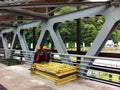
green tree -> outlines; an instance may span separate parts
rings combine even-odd
[[[58,29],[62,38],[64,42],[64,43],[71,42],[69,41],[74,42],[75,42],[76,38],[75,39],[76,35],[76,22],[74,21],[69,21],[71,22],[67,22],[61,23],[59,24]]]
[[[93,42],[93,41],[98,33],[101,29],[104,22],[104,17],[94,17],[92,18],[86,18],[82,20],[81,21],[81,43],[83,43],[83,42],[87,45],[85,46],[90,46],[90,43]]]
[[[115,30],[110,37],[110,39],[111,39],[116,43],[120,42],[120,30]]]
[[[63,7],[62,7],[55,12],[54,15],[59,15],[73,11],[77,9],[76,7],[72,6],[65,6]]]
[[[32,42],[33,44],[32,40],[33,42],[33,34],[32,29],[34,28],[30,28],[26,30],[24,30],[24,33],[29,49]],[[36,40],[38,40],[41,30],[41,27],[36,27],[35,33],[36,31],[35,36],[36,34]]]

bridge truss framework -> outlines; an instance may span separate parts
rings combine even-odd
[[[23,30],[27,30],[26,29],[35,27],[40,26],[42,29],[38,40],[36,45],[40,45],[43,46],[45,37],[46,37],[49,33],[55,45],[58,52],[59,53],[63,53],[67,54],[68,53],[61,37],[57,28],[56,24],[62,22],[78,19],[82,19],[85,17],[94,17],[97,15],[101,15],[105,17],[105,22],[102,28],[97,36],[94,41],[92,45],[88,51],[87,51],[86,55],[92,56],[96,56],[98,55],[105,44],[109,37],[115,29],[115,26],[119,23],[120,19],[120,2],[115,0],[113,0],[105,2],[80,2],[82,1],[75,3],[77,2],[72,2],[72,0],[69,1],[65,3],[54,3],[30,4],[32,3],[15,5],[17,4],[11,4],[11,2],[8,6],[5,2],[1,5],[0,6],[0,10],[3,15],[5,15],[7,14],[2,12],[4,12],[8,12],[17,14],[32,18],[33,22],[27,23],[28,24],[14,25],[9,24],[11,23],[6,23],[6,20],[3,20],[3,22],[1,18],[0,25],[4,28],[1,28],[0,33],[0,37],[2,41],[3,46],[5,50],[9,50],[8,45],[6,34],[7,33],[14,32],[12,42],[10,49],[13,49],[15,46],[17,40],[19,40],[22,50],[29,51],[29,50],[25,37],[23,33]],[[55,16],[50,16],[49,14],[53,13],[55,10],[63,6],[70,5],[74,5],[78,6],[83,4],[87,5],[90,7],[83,9],[79,9],[75,11],[66,14]],[[44,13],[36,12],[25,9],[22,8],[32,8],[36,6],[37,8],[40,7],[44,7],[46,8],[46,12]],[[81,62],[81,64],[86,64],[86,66],[79,68],[88,68],[87,65],[92,63],[95,60],[89,60],[92,62],[88,63]],[[48,8],[49,6],[49,8],[53,7],[55,8],[49,11]],[[6,51],[6,58],[9,58],[9,56]],[[28,56],[24,55],[25,58],[28,58],[26,57]],[[13,19],[10,21],[14,21]],[[7,13],[8,15],[9,17],[9,14]],[[20,20],[15,20],[18,21]],[[85,72],[87,71],[82,71]]]

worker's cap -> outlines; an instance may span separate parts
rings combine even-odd
[[[40,50],[40,46],[36,46],[36,50]]]
[[[47,47],[45,46],[43,46],[43,49],[47,49]]]

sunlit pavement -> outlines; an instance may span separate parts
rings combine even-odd
[[[70,82],[60,86],[56,86],[54,83],[54,82],[48,80],[40,77],[38,76],[31,76],[30,73],[29,68],[31,67],[28,65],[22,65],[8,66],[1,64],[0,65],[0,84],[4,86],[7,90],[120,90],[120,88],[118,87],[113,86],[97,82],[81,79],[77,79],[77,80]]]

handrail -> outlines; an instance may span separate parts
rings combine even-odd
[[[102,57],[95,56],[83,55],[70,54],[60,53],[53,53],[51,54],[55,55],[53,54],[58,55],[71,56],[79,57],[84,58],[99,59],[104,60],[111,60],[111,59],[115,61],[120,61],[120,58],[114,58]]]
[[[109,83],[110,81],[110,84],[114,85],[118,84],[118,86],[120,86],[118,83],[120,82],[120,60],[119,58],[115,58],[101,57],[96,56],[80,55],[73,54],[57,53],[51,53],[51,60],[57,62],[62,63],[66,63],[72,65],[77,65],[78,67],[78,76],[82,78],[99,81],[103,80],[104,83],[104,81]],[[11,49],[5,50],[0,48],[0,54],[2,53],[3,55],[3,52],[7,52],[11,59],[12,58],[17,58],[18,60],[21,59],[17,57],[22,57],[24,61],[26,64],[30,64],[31,65],[33,61],[35,51],[31,51],[17,50],[14,49],[10,50]],[[82,71],[87,69],[83,67],[87,67],[85,66],[88,65],[89,68],[87,68],[88,70],[88,72],[83,72],[85,71]],[[90,61],[92,59],[96,61],[92,63],[90,62]],[[118,79],[114,78],[114,74],[115,74],[117,78]],[[106,62],[107,66],[103,64]],[[24,58],[24,56],[27,56],[27,58]],[[105,80],[106,76],[108,80]],[[91,63],[92,64],[85,64],[87,63]],[[59,56],[60,57],[55,57],[55,56]],[[85,63],[81,63],[81,61],[83,62]],[[113,63],[113,61],[115,62],[117,63]],[[99,74],[97,73],[98,71],[99,73]],[[105,76],[104,74],[105,72]],[[113,77],[111,77],[112,75]]]
[[[116,58],[100,57],[96,56],[80,55],[73,54],[57,53],[52,53],[53,58],[55,56],[53,55],[58,55],[59,57],[63,56],[61,57],[67,56],[72,57],[76,57],[76,60],[71,60],[73,61],[72,64],[74,65],[78,65],[79,67],[78,71],[78,75],[79,77],[91,80],[93,80],[109,84],[116,86],[120,86],[119,84],[120,80],[120,58]],[[100,62],[98,62],[98,60],[102,62],[102,64],[106,62],[107,66],[103,65],[102,66]],[[86,66],[90,68],[86,68],[89,69],[88,72],[85,72],[83,71],[87,69],[83,67],[87,67],[85,66],[88,65]],[[70,60],[72,59],[68,58],[64,57],[66,58],[63,58],[61,59],[68,60],[66,59]],[[58,59],[55,59],[55,61],[59,61],[60,62],[60,60],[59,59],[61,58],[56,58]],[[91,61],[91,59],[96,61],[93,63],[91,63],[90,59]],[[81,62],[81,61],[85,63],[77,63],[77,61]],[[117,65],[114,63],[113,62],[113,61],[117,63]],[[92,64],[84,64],[86,63],[90,63]],[[68,62],[68,64],[70,63],[71,65],[71,62]],[[79,59],[79,60],[77,59],[78,57]],[[112,63],[113,65],[110,64]],[[113,66],[114,64],[114,68]],[[119,64],[119,68],[118,66]],[[114,78],[115,77],[117,78]]]

